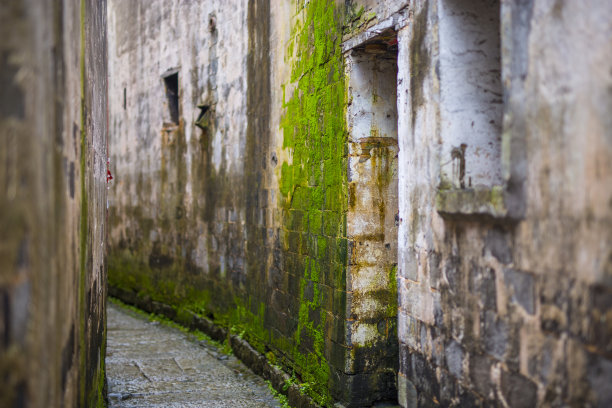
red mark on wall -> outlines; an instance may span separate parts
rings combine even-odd
[[[107,171],[106,182],[109,183],[112,179],[113,181],[113,177],[110,170],[110,160],[107,160]]]

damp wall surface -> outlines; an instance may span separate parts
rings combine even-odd
[[[579,405],[605,406],[611,401],[607,385],[611,381],[610,328],[611,155],[610,140],[610,6],[603,1],[588,10],[569,3],[538,0],[515,2],[479,0],[399,1],[261,1],[202,4],[187,2],[109,2],[109,68],[111,163],[115,178],[110,194],[109,285],[113,294],[191,325],[196,316],[205,317],[247,340],[269,363],[284,367],[317,403],[367,407],[374,402],[398,400],[401,406],[520,406]],[[178,98],[166,90],[178,73]],[[395,54],[376,57],[382,42]],[[178,102],[178,121],[171,118],[174,101]],[[361,120],[380,114],[388,120]]]
[[[152,288],[167,302],[192,295],[190,287],[203,305],[210,303],[225,311],[233,301],[232,293],[224,291],[231,283],[209,291],[218,280],[244,284],[245,232],[244,154],[246,141],[246,2],[225,3],[221,6],[179,2],[109,2],[109,62],[110,86],[109,91],[111,162],[115,177],[110,196],[111,250],[109,261],[112,272],[109,278],[111,286],[139,285],[144,290]],[[178,75],[178,124],[172,121],[164,79],[169,73]],[[202,128],[194,126],[199,117]]]
[[[400,185],[399,278],[400,308],[398,327],[400,345],[399,400],[402,406],[458,405],[463,406],[608,406],[612,400],[609,384],[612,379],[611,283],[612,191],[610,115],[612,73],[611,34],[612,9],[608,2],[594,2],[592,8],[562,1],[474,2],[440,0],[411,3],[412,23],[399,32],[399,111]],[[472,165],[481,166],[488,158],[469,160],[480,150],[469,133],[452,134],[458,145],[447,146],[444,137],[450,119],[458,130],[471,102],[463,104],[453,118],[451,105],[445,105],[465,84],[453,89],[442,57],[486,67],[486,37],[477,33],[487,24],[473,25],[483,13],[474,13],[480,7],[499,7],[503,114],[501,131],[490,136],[500,141],[500,161],[489,174],[503,174],[504,181],[494,187],[475,186],[459,190],[444,182],[442,167],[453,160],[449,149],[466,142],[466,176]],[[472,119],[471,125],[497,104],[501,96],[490,92],[490,78],[482,74],[478,79],[467,77],[489,100]],[[453,54],[446,49],[452,29],[456,37],[468,34],[477,40],[467,45],[467,53]],[[456,20],[464,18],[463,30],[456,28]]]
[[[348,189],[347,174],[348,160],[346,118],[347,97],[344,59],[341,46],[347,18],[346,6],[338,2],[322,0],[307,2],[236,2],[213,5],[179,2],[109,2],[109,45],[111,166],[116,176],[110,194],[110,224],[109,283],[112,294],[168,312],[188,323],[192,312],[208,318],[244,338],[273,364],[283,366],[316,402],[327,405],[339,400],[351,405],[367,404],[376,400],[395,400],[396,350],[380,364],[375,357],[388,341],[395,345],[394,321],[396,298],[392,264],[384,269],[384,282],[394,290],[386,291],[381,335],[376,330],[377,321],[368,323],[375,329],[368,345],[351,342],[353,319],[347,313],[347,265],[350,240],[347,234]],[[166,77],[178,73],[178,123],[171,121]]]
[[[0,404],[7,407],[104,406],[104,356],[106,277],[105,247],[106,223],[106,78],[106,5],[104,1],[39,1],[35,2],[11,0],[0,5],[0,82],[2,89],[0,100],[0,285]]]

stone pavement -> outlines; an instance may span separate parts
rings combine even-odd
[[[109,407],[263,407],[281,407],[280,403],[273,397],[264,380],[254,374],[235,357],[222,354],[213,346],[205,342],[200,342],[176,329],[154,322],[150,322],[134,313],[109,303],[108,307],[106,371],[108,383]]]

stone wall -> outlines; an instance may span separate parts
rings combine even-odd
[[[608,2],[596,2],[589,9],[572,2],[527,1],[509,2],[440,0],[411,3],[412,22],[399,33],[400,248],[399,261],[400,299],[399,330],[400,350],[399,399],[402,406],[452,405],[471,406],[496,405],[517,407],[540,406],[608,406],[612,400],[609,384],[612,379],[611,282],[612,195],[610,122],[612,50],[610,46],[612,10]],[[472,25],[487,14],[478,12],[479,7],[499,9],[501,72],[489,71],[500,78],[504,94],[497,94],[488,75],[464,76],[469,85],[453,83],[452,76],[461,75],[461,62],[484,68],[495,52],[481,44],[498,41],[485,35],[486,24]],[[485,127],[476,124],[503,102],[502,129],[489,128],[490,146],[498,145],[499,152],[481,160],[468,155],[478,155]],[[460,163],[462,142],[466,144],[464,189],[444,180],[443,167],[454,160]],[[492,157],[499,157],[499,163],[488,163],[490,181],[499,170],[504,180],[496,184],[485,181],[468,186],[468,175]],[[463,92],[464,103],[452,109],[453,92]],[[453,147],[445,137],[454,125]],[[472,118],[465,119],[465,112],[477,108]],[[457,30],[456,21],[463,19],[466,23]],[[462,36],[472,36],[471,43],[463,42]]]
[[[350,305],[347,273],[349,247],[354,242],[347,231],[348,198],[347,87],[342,43],[347,14],[344,4],[323,0],[308,2],[237,2],[213,5],[179,2],[109,2],[111,163],[116,176],[110,199],[111,247],[109,262],[109,281],[113,295],[169,313],[189,325],[194,312],[240,334],[273,363],[285,367],[314,399],[324,405],[338,399],[350,404],[366,404],[372,400],[395,399],[396,337],[395,235],[390,233],[389,256],[377,271],[384,279],[370,287],[365,300],[377,297],[376,310],[363,300],[360,313],[349,311]],[[178,121],[172,121],[167,78],[178,73]],[[389,204],[387,222],[394,226],[396,210]],[[377,170],[384,180],[392,167],[386,165]],[[395,158],[395,149],[392,145],[387,154]],[[380,352],[387,356],[377,362]]]
[[[115,173],[110,199],[111,242],[109,283],[115,287],[133,287],[136,282],[144,291],[155,288],[157,300],[172,303],[181,298],[215,308],[209,312],[227,311],[233,303],[233,294],[226,290],[234,284],[244,290],[245,272],[245,232],[244,154],[246,139],[246,89],[247,11],[245,2],[224,3],[220,6],[179,2],[113,2],[109,3],[109,65],[110,83],[109,90],[111,165]],[[173,74],[178,84],[178,120],[175,124],[171,119],[166,83]],[[214,290],[216,282],[227,282]]]
[[[402,406],[499,404],[513,406],[588,404],[605,406],[610,397],[604,384],[610,380],[610,216],[610,149],[607,111],[610,105],[610,7],[602,2],[592,9],[544,0],[513,2],[484,0],[390,1],[235,1],[216,4],[178,1],[110,1],[109,8],[111,164],[117,178],[111,190],[109,280],[113,294],[191,325],[206,318],[244,338],[271,363],[284,367],[317,403],[361,406],[398,397]]]
[[[106,5],[104,1],[35,1],[8,0],[0,4],[0,82],[2,89],[0,100],[0,296],[0,405],[8,407],[103,406],[106,267],[105,259],[106,181]]]

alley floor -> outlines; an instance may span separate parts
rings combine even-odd
[[[151,322],[133,312],[109,303],[108,308],[106,369],[108,385],[109,407],[280,407],[280,403],[274,398],[263,379],[255,375],[235,357],[225,355],[207,342],[200,341],[178,330],[156,322]]]

